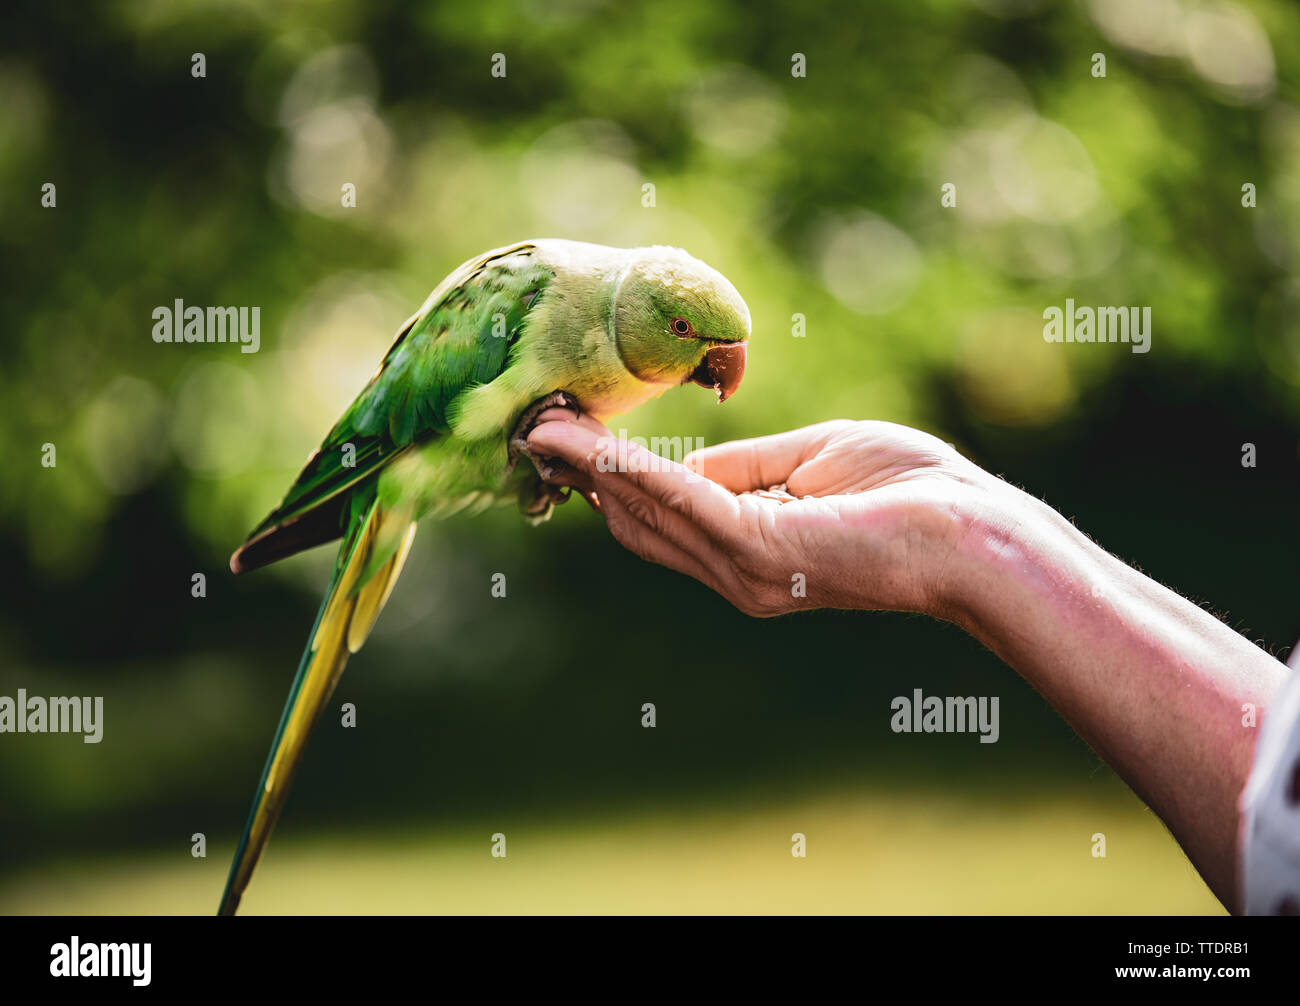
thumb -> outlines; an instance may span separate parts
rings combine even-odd
[[[821,424],[776,434],[728,442],[694,451],[683,460],[687,468],[735,493],[741,493],[768,488],[786,481],[801,464],[821,450],[833,431],[826,428],[829,424]]]

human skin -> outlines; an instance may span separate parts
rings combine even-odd
[[[1110,555],[1044,503],[984,471],[942,441],[918,430],[883,422],[837,421],[699,450],[678,464],[626,444],[627,471],[606,471],[613,437],[592,418],[552,409],[528,438],[532,450],[558,460],[549,479],[582,492],[602,512],[612,534],[630,551],[698,579],[750,616],[767,617],[813,607],[917,611],[955,623],[988,646],[1034,686],[1162,819],[1218,898],[1231,910],[1239,910],[1238,799],[1250,769],[1259,722],[1289,672],[1285,666],[1197,606]],[[806,580],[806,597],[791,589],[797,572]],[[755,494],[783,483],[789,496]]]

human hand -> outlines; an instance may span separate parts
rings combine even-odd
[[[620,445],[598,421],[584,415],[575,421],[542,422],[528,435],[530,449],[565,462],[551,473],[551,481],[576,488],[599,507],[616,539],[638,555],[690,575],[723,595],[739,609],[760,618],[809,607],[880,608],[944,613],[943,573],[953,550],[970,523],[964,502],[998,482],[933,436],[892,423],[833,421],[775,435],[731,442],[693,452],[680,465],[632,444]]]

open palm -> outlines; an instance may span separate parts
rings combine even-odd
[[[948,555],[964,531],[964,523],[955,517],[958,495],[989,484],[989,477],[941,440],[916,430],[885,422],[832,421],[776,435],[735,441],[694,452],[680,465],[629,444],[623,450],[627,471],[603,471],[602,457],[611,457],[609,433],[593,419],[570,414],[541,417],[573,421],[544,423],[529,437],[532,448],[564,461],[551,476],[558,483],[573,486],[599,506],[616,538],[635,553],[695,577],[753,616],[767,616],[801,608],[828,607],[928,610]]]

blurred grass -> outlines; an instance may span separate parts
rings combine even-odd
[[[657,809],[613,818],[538,817],[463,821],[451,833],[436,824],[374,832],[337,832],[273,842],[240,909],[245,914],[883,913],[888,914],[1224,914],[1156,818],[1132,795],[1116,784],[1103,792],[1060,794],[1031,802],[967,798],[948,792],[827,791],[792,803]],[[214,844],[204,860],[178,855],[66,861],[35,867],[0,891],[0,914],[207,914],[213,911],[225,877],[230,849]],[[490,836],[498,830],[506,834],[508,857],[490,858]],[[792,858],[790,836],[797,831],[807,836],[807,859]],[[1091,836],[1100,830],[1107,838],[1107,858],[1091,857]]]

